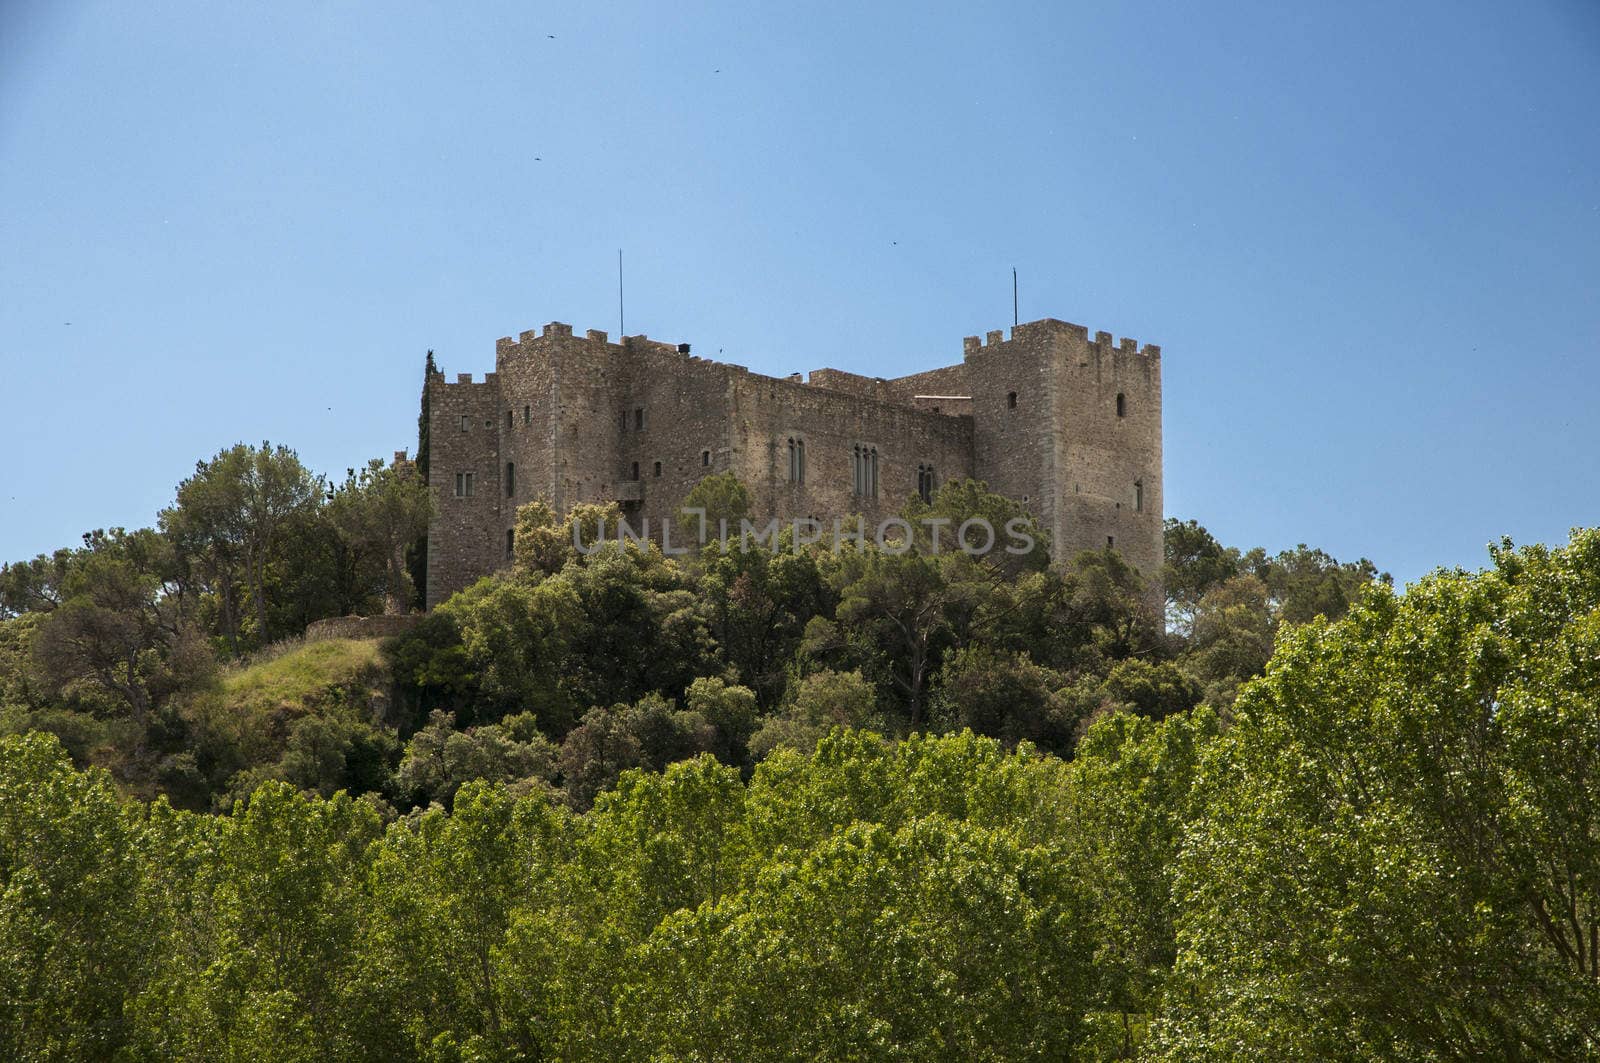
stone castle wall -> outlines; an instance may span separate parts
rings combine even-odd
[[[496,536],[500,526],[498,418],[501,412],[498,383],[492,373],[482,382],[473,383],[470,374],[461,374],[455,384],[447,384],[442,373],[428,379],[430,419],[429,483],[435,494],[436,512],[429,529],[427,560],[428,607],[475,582],[504,562],[504,542]],[[456,496],[456,473],[472,474],[471,495]]]
[[[561,514],[578,502],[617,501],[634,526],[675,517],[685,496],[704,476],[732,470],[751,489],[758,518],[813,517],[830,526],[834,518],[859,513],[873,524],[899,511],[917,489],[919,469],[931,466],[939,483],[972,475],[1026,504],[1051,533],[1058,558],[1111,543],[1152,580],[1158,579],[1162,554],[1159,347],[1113,346],[1104,332],[1091,342],[1084,327],[1048,319],[965,341],[962,362],[896,379],[873,378],[830,368],[779,379],[695,356],[679,346],[635,336],[613,343],[603,331],[575,337],[570,326],[558,322],[497,342],[495,371],[479,383],[430,378],[430,479],[439,507],[429,535],[428,607],[505,564],[517,505],[542,497]],[[853,490],[853,450],[877,451],[877,497]],[[791,480],[788,441],[805,446],[804,483]],[[472,496],[456,496],[457,474],[473,473]]]
[[[304,641],[311,642],[339,639],[382,639],[404,634],[416,626],[420,618],[418,614],[395,614],[391,615],[331,617],[312,622],[305,630]]]

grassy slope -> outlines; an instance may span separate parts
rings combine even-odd
[[[335,639],[304,644],[260,662],[228,671],[223,678],[223,697],[232,710],[249,714],[284,712],[295,716],[343,705],[370,706],[373,697],[382,695],[389,684],[377,640],[353,640]]]
[[[219,688],[190,705],[190,720],[206,735],[205,744],[229,770],[269,764],[281,756],[294,723],[307,715],[334,715],[351,720],[376,721],[386,706],[390,682],[377,640],[334,640],[302,644],[225,672]]]

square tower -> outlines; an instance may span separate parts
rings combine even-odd
[[[1092,341],[1085,327],[1051,318],[1015,326],[1008,341],[1000,330],[964,340],[964,361],[974,414],[974,473],[995,491],[1026,502],[1052,536],[1054,557],[1063,563],[1080,551],[1113,547],[1142,573],[1157,598],[1163,561],[1161,348],[1125,339],[1115,345],[1109,333],[1099,332]]]

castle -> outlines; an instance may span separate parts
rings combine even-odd
[[[779,379],[693,355],[688,347],[627,335],[615,344],[600,330],[576,338],[570,325],[556,323],[497,342],[495,370],[483,379],[429,372],[424,393],[429,445],[428,475],[438,506],[428,534],[426,597],[429,608],[508,562],[517,506],[542,496],[560,514],[578,502],[616,501],[632,526],[674,518],[688,491],[705,476],[731,470],[748,486],[759,519],[811,517],[832,528],[833,518],[861,513],[871,527],[947,480],[972,477],[1025,504],[1049,533],[1058,560],[1084,549],[1115,548],[1153,584],[1159,584],[1163,535],[1160,349],[1050,318],[966,339],[961,363],[888,380],[827,368]]]

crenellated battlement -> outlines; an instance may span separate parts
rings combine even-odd
[[[493,387],[496,383],[496,373],[492,371],[484,374],[482,381],[475,381],[474,374],[468,372],[455,374],[455,380],[447,380],[443,372],[436,373],[430,382],[447,388],[468,387],[480,389],[487,387]]]
[[[1011,342],[1047,342],[1058,337],[1065,337],[1071,342],[1099,348],[1104,352],[1158,359],[1162,353],[1159,345],[1148,344],[1141,348],[1135,339],[1126,337],[1116,340],[1110,332],[1097,331],[1092,341],[1086,326],[1050,318],[1014,325],[1010,340],[1005,339],[1004,330],[989,330],[984,338],[969,336],[963,338],[963,357],[969,357]]]

